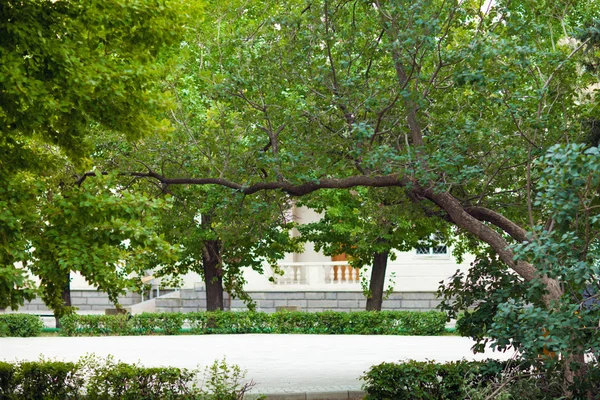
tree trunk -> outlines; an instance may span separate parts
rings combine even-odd
[[[366,308],[367,311],[381,311],[382,305],[385,281],[385,277],[389,252],[387,251],[380,253],[375,253],[373,257],[373,262],[369,289],[370,293],[370,297],[367,299]]]
[[[64,285],[62,290],[61,297],[63,301],[62,307],[71,307],[72,305],[71,299],[70,284],[70,271],[67,271],[66,276],[66,281]],[[61,328],[60,322],[60,318],[64,315],[64,309],[57,313],[57,311],[54,312],[55,316],[56,328]]]
[[[216,240],[210,240],[205,243],[202,259],[205,285],[206,285],[206,302],[207,311],[224,310],[224,296],[222,274],[219,252],[219,242]]]

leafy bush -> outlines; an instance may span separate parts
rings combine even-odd
[[[131,332],[135,334],[144,335],[156,333],[162,333],[168,335],[174,335],[179,334],[184,322],[184,314],[178,313],[143,313],[131,317],[130,326],[131,324]]]
[[[19,389],[19,399],[54,399],[58,400],[79,398],[79,388],[83,385],[84,381],[77,364],[66,362],[45,361],[44,360],[37,362],[23,362],[19,364],[15,376],[14,386]]]
[[[87,398],[94,400],[115,399],[170,399],[193,398],[195,373],[186,369],[172,368],[145,368],[141,366],[122,363],[115,363],[110,359],[96,367],[97,360],[92,358],[83,361],[93,372],[89,379],[87,387]]]
[[[465,376],[471,364],[463,361],[454,363],[440,364],[432,362],[425,362],[409,361],[401,364],[385,363],[372,367],[363,378],[366,382],[364,389],[367,395],[365,399],[374,400],[393,399],[397,400],[410,399],[434,400],[447,399],[452,400],[464,398]]]
[[[146,313],[129,317],[121,316],[88,316],[72,315],[61,319],[63,334],[69,336],[121,335],[176,334],[181,333],[181,327],[187,324],[191,333],[196,334],[289,333],[310,334],[350,334],[389,335],[438,335],[444,332],[446,317],[444,313],[434,311],[424,312],[396,311],[368,312],[340,312],[328,311],[315,313],[297,312],[281,312],[270,314],[250,311],[244,312],[220,312],[170,313]]]
[[[15,365],[10,363],[4,362],[0,362],[0,399],[10,399],[13,394],[15,390],[16,383],[15,376]]]
[[[128,321],[128,315],[82,315],[72,314],[61,318],[61,334],[68,336],[91,336],[114,335],[127,335],[131,334],[131,327]]]
[[[112,358],[102,359],[92,356],[83,357],[78,363],[60,362],[43,360],[36,362],[7,363],[0,361],[0,400],[73,399],[85,398],[95,400],[123,399],[128,400],[150,399],[185,400],[242,400],[245,394],[255,383],[242,384],[245,374],[238,366],[228,366],[225,360],[217,361],[205,370],[203,387],[198,386],[198,371],[175,368],[147,368],[142,366],[115,362]]]
[[[36,315],[26,314],[0,314],[0,336],[27,337],[38,336],[42,331],[44,325],[40,317]]]
[[[362,378],[365,382],[363,388],[366,393],[365,400],[398,400],[409,399],[432,400],[444,399],[453,400],[516,399],[562,399],[564,391],[562,371],[558,369],[551,370],[535,368],[535,365],[527,361],[516,363],[512,361],[502,362],[493,359],[479,362],[462,361],[440,364],[431,361],[427,362],[409,361],[402,363],[384,363],[372,367]],[[578,381],[570,390],[574,399],[588,399],[590,393],[599,393],[600,385],[599,377],[600,369],[593,367],[582,381]]]

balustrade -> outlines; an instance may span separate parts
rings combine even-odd
[[[275,285],[313,285],[317,284],[334,285],[344,285],[348,284],[355,285],[360,283],[360,270],[342,262],[331,262],[327,263],[291,263],[281,264],[278,266],[284,275],[273,274],[273,278]]]

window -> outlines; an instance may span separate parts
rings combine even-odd
[[[443,243],[443,237],[440,235],[432,235],[429,241],[426,245],[420,246],[416,248],[416,255],[433,256],[443,256],[448,255],[448,247]]]

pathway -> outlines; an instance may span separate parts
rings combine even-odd
[[[0,338],[0,360],[36,360],[42,355],[46,358],[75,361],[88,352],[104,357],[111,354],[117,359],[129,363],[139,362],[146,366],[172,366],[190,368],[203,368],[226,356],[227,364],[236,364],[247,371],[247,378],[256,381],[255,393],[292,393],[343,392],[360,390],[361,385],[360,376],[372,366],[380,363],[412,359],[420,360],[452,361],[461,359],[510,358],[512,354],[488,351],[483,355],[474,356],[470,350],[473,343],[470,339],[453,336],[438,336],[434,337],[414,336],[318,335],[274,335],[247,334],[243,335],[206,335],[111,337],[71,337]],[[303,395],[289,398],[318,398]]]

